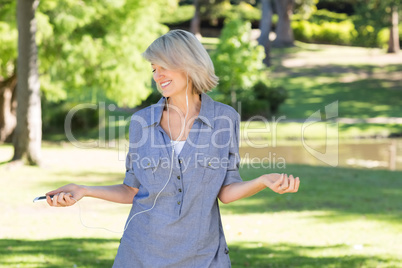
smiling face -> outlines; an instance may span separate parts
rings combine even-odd
[[[187,85],[187,77],[185,73],[181,71],[168,70],[156,64],[151,64],[153,73],[153,78],[156,83],[161,91],[164,97],[170,97],[184,93],[185,93]],[[190,90],[191,93],[191,89]]]

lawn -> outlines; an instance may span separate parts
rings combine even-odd
[[[289,97],[280,109],[280,114],[290,118],[306,118],[316,111],[333,102],[338,100],[339,110],[339,117],[356,118],[383,117],[400,117],[402,113],[402,55],[386,54],[382,49],[310,44],[303,43],[295,41],[295,47],[283,49],[272,49],[272,65],[267,73],[268,78],[285,87],[289,93]]]
[[[261,168],[249,169],[245,164],[241,171],[243,179],[251,179],[264,173],[277,171],[297,174],[303,180],[298,194],[279,195],[267,190],[249,198],[226,205],[221,205],[224,229],[229,245],[233,267],[398,267],[402,260],[402,204],[400,200],[402,193],[402,172],[337,168],[321,166],[288,165],[285,170],[265,170]],[[80,149],[67,144],[63,146],[46,146],[43,150],[44,166],[40,168],[27,166],[17,167],[1,165],[0,172],[2,180],[0,236],[0,267],[110,267],[118,246],[120,235],[103,230],[85,228],[80,223],[78,206],[66,208],[52,208],[43,203],[32,203],[33,198],[60,185],[70,182],[94,185],[121,183],[124,172],[124,159],[116,149]],[[107,228],[115,231],[122,230],[130,206],[109,203],[104,201],[86,198],[80,202],[83,223],[90,226]],[[13,147],[2,145],[0,149],[0,163],[11,157]]]

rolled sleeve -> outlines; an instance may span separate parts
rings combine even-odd
[[[139,180],[137,178],[133,172],[128,170],[126,172],[125,178],[123,183],[126,185],[127,185],[134,188],[139,188],[140,184]]]
[[[126,171],[125,178],[123,182],[126,185],[131,186],[129,187],[139,188],[140,184],[141,184],[138,178],[135,174],[133,169],[133,165],[134,157],[136,151],[136,147],[135,145],[137,141],[141,138],[140,135],[137,135],[138,131],[141,127],[138,123],[138,121],[134,119],[134,114],[131,119],[129,131],[129,136],[130,144],[128,152],[126,158]]]
[[[234,125],[234,130],[231,137],[231,141],[229,151],[229,163],[224,181],[222,186],[225,186],[236,182],[240,182],[243,180],[242,179],[239,172],[240,158],[239,151],[239,120],[235,120]]]

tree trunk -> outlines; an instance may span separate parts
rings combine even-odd
[[[272,16],[273,14],[272,9],[272,5],[271,0],[262,0],[262,14],[259,27],[261,32],[260,36],[258,39],[259,44],[263,46],[265,50],[265,57],[263,61],[266,66],[270,66],[270,44],[269,35],[271,30],[272,24]]]
[[[398,53],[400,49],[399,37],[398,22],[398,10],[397,5],[393,5],[395,6],[392,6],[391,23],[392,23],[390,27],[390,36],[389,40],[388,53]]]
[[[41,143],[42,133],[40,88],[38,71],[37,66],[37,48],[35,40],[36,28],[35,12],[40,0],[17,0],[17,7],[18,41],[17,81],[17,123],[13,139],[14,147],[14,152],[13,161],[20,160],[26,157],[30,165],[40,164],[41,156]]]
[[[16,98],[16,90],[17,78],[15,72],[11,77],[0,83],[0,143],[5,142],[11,142],[13,132],[16,126],[16,105],[17,107]]]
[[[190,30],[199,40],[201,38],[200,27],[201,22],[200,11],[200,0],[194,0],[194,4],[195,10],[194,15],[191,21]]]
[[[291,28],[291,17],[293,13],[294,0],[275,0],[275,5],[277,10],[278,16],[278,22],[276,28],[276,38],[273,43],[273,46],[278,47],[288,47],[294,45],[294,39],[293,32]]]

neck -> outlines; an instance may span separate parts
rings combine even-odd
[[[174,106],[174,110],[179,111],[184,115],[187,113],[186,94],[184,91],[183,94],[173,96],[169,97],[168,101],[169,105]],[[188,115],[192,115],[200,112],[201,102],[198,94],[194,94],[193,95],[192,90],[188,90],[189,92],[187,93],[188,101]]]

